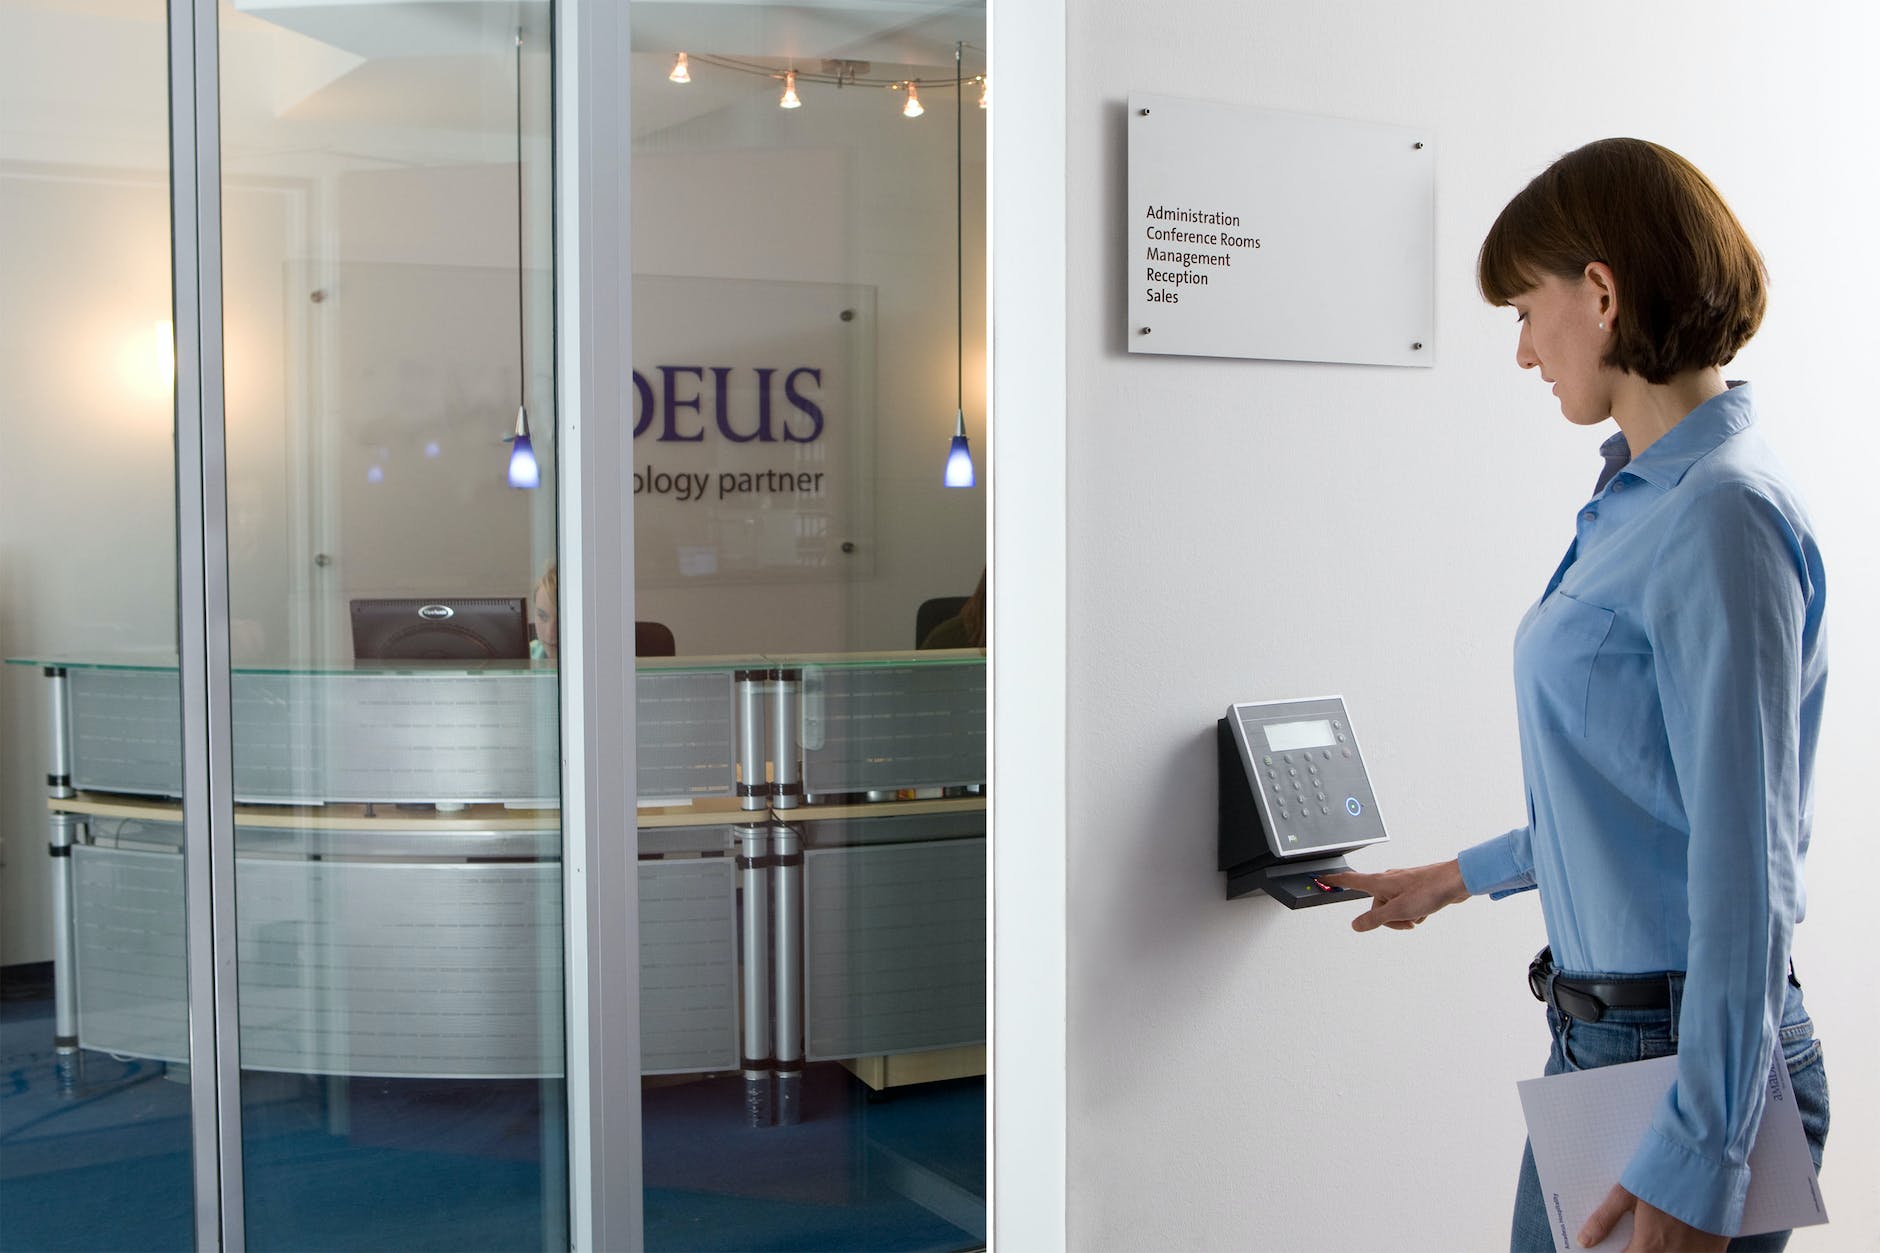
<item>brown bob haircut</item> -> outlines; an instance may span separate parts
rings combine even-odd
[[[1612,269],[1618,290],[1612,342],[1603,364],[1659,384],[1682,372],[1726,364],[1757,331],[1765,309],[1767,277],[1762,258],[1717,190],[1693,164],[1669,149],[1640,139],[1614,138],[1592,142],[1559,158],[1508,203],[1491,227],[1478,257],[1478,285],[1488,303],[1504,307],[1551,275],[1570,280],[1580,278],[1589,262],[1601,261]]]

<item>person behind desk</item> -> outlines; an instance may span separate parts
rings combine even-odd
[[[530,659],[556,659],[558,652],[557,563],[552,558],[546,565],[544,573],[535,588],[532,598],[532,618],[534,634],[530,642]]]
[[[1550,945],[1529,965],[1530,990],[1546,1003],[1553,1042],[1548,1075],[1675,1053],[1676,1078],[1607,1198],[1575,1234],[1581,1245],[1599,1244],[1627,1211],[1635,1215],[1630,1250],[1780,1250],[1788,1232],[1737,1239],[1749,1177],[1747,1158],[1763,1114],[1771,1058],[1783,1056],[1817,1167],[1828,1128],[1828,1094],[1822,1059],[1790,960],[1792,929],[1805,912],[1801,868],[1810,839],[1812,776],[1825,685],[1824,570],[1812,527],[1798,496],[1758,433],[1750,388],[1726,384],[1720,371],[1759,327],[1767,282],[1761,257],[1715,188],[1683,157],[1640,139],[1606,139],[1563,155],[1505,207],[1481,247],[1477,278],[1485,299],[1518,315],[1517,364],[1540,372],[1574,425],[1619,424],[1605,451],[1616,464],[1577,511],[1568,551],[1515,632],[1514,668],[1528,823],[1433,866],[1326,877],[1374,898],[1353,928],[1407,930],[1469,896],[1538,890]],[[1513,1250],[1554,1248],[1531,1148],[1522,1162],[1511,1233]]]
[[[986,643],[986,611],[987,589],[986,573],[982,569],[982,574],[974,591],[954,617],[946,619],[935,625],[919,643],[919,649],[984,648]]]

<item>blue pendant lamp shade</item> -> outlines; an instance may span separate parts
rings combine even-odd
[[[944,474],[944,486],[951,488],[968,488],[976,486],[976,476],[963,421],[963,411],[956,412],[956,431],[952,439]]]
[[[949,488],[970,488],[976,486],[976,476],[963,419],[963,174],[961,147],[962,75],[963,43],[956,42],[956,395],[956,429],[952,438],[943,476],[943,484]]]
[[[508,482],[511,487],[529,489],[537,488],[540,483],[539,467],[533,449],[527,427],[526,408],[519,407],[517,420],[508,467]]]

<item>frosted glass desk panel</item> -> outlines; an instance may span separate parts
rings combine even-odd
[[[363,663],[301,669],[241,669],[232,678],[235,801],[243,803],[503,803],[526,807],[554,807],[558,802],[557,671],[551,666],[511,663],[423,665]],[[174,662],[56,660],[21,662],[67,669],[72,692],[74,785],[83,790],[170,797],[180,795],[179,697]],[[641,796],[686,799],[732,796],[735,789],[732,669],[716,664],[642,669],[636,679]]]
[[[811,796],[901,789],[970,786],[986,781],[986,683],[984,655],[937,660],[884,660],[846,665],[803,664],[801,747],[805,788]]]
[[[563,1069],[561,884],[552,814],[540,833],[439,832],[422,838],[407,833],[362,856],[375,834],[367,822],[351,832],[238,829],[238,949],[243,1067],[313,1074],[417,1075],[485,1078],[560,1075]],[[178,824],[92,817],[93,839],[74,848],[80,1036],[87,1049],[182,1061],[187,1037],[182,920],[183,862]],[[731,858],[706,856],[640,862],[642,1063],[647,1073],[726,1069],[737,1062],[735,868]],[[531,843],[549,855],[537,861],[491,862],[466,858],[525,854]],[[694,833],[693,846],[726,846],[723,831]]]
[[[529,808],[558,804],[557,670],[548,664],[490,663],[369,663],[239,669],[233,673],[234,799],[239,803],[500,803]],[[637,675],[637,788],[642,801],[682,802],[736,796],[738,719],[733,676],[752,667],[793,671],[802,687],[798,746],[811,795],[976,785],[985,782],[986,693],[984,653],[966,650],[925,654],[644,660]],[[173,660],[146,658],[80,659],[16,659],[16,663],[66,669],[72,692],[74,785],[81,790],[167,797],[180,795],[179,699]]]

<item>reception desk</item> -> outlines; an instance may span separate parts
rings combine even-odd
[[[774,1091],[785,1110],[804,1061],[893,1057],[985,1041],[985,673],[983,652],[643,660],[637,675],[637,832],[639,874],[642,1066],[650,1075],[743,1069],[754,1093]],[[241,1062],[244,1068],[328,1075],[519,1077],[561,1073],[563,951],[557,671],[540,663],[363,663],[314,669],[240,669],[232,676],[232,722]],[[37,658],[51,707],[49,819],[56,888],[55,992],[59,1045],[177,1061],[187,1056],[179,687],[173,663]]]

